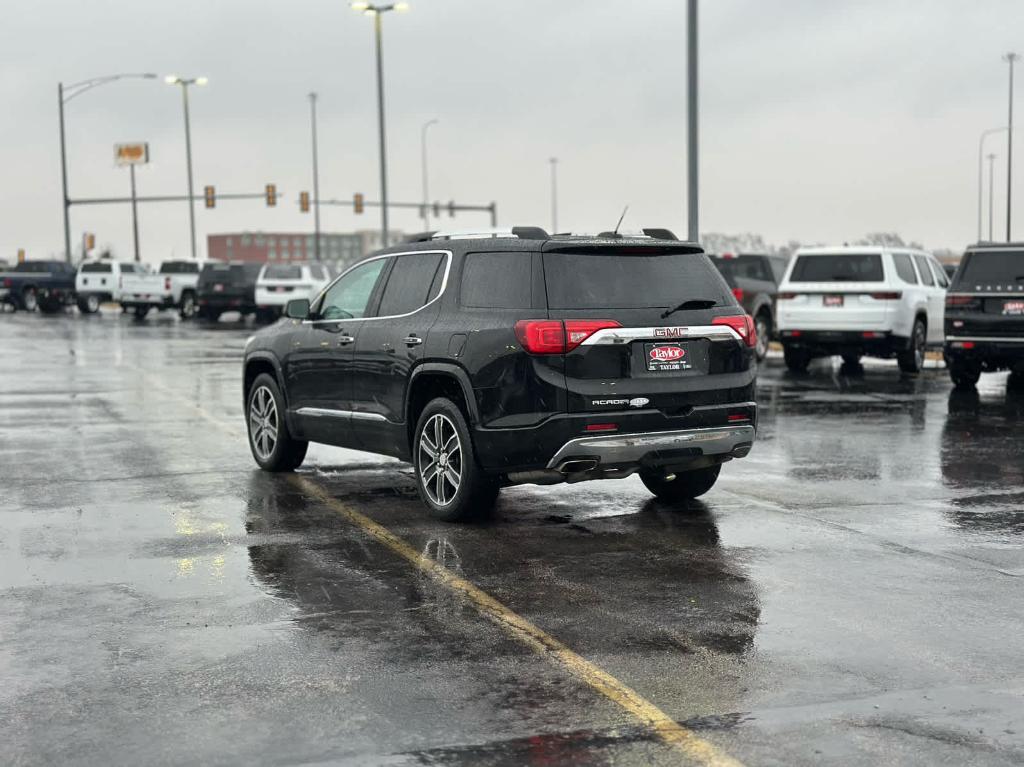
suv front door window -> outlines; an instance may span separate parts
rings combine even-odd
[[[317,319],[324,321],[335,321],[361,318],[365,317],[374,288],[382,271],[387,264],[388,259],[379,258],[358,266],[344,275],[327,290],[317,310]]]

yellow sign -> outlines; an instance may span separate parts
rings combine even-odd
[[[136,165],[146,164],[149,160],[149,154],[148,143],[144,142],[115,144],[115,164],[119,166]]]

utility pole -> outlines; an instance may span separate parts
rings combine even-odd
[[[385,112],[384,107],[382,44],[382,12],[373,13],[375,29],[378,107],[380,183],[381,191],[381,222],[382,238],[381,247],[387,247],[389,230],[388,215],[388,202],[386,156]]]
[[[72,262],[69,212],[70,208],[68,188],[64,108],[64,91],[63,82],[58,82],[58,88],[60,151],[62,183],[65,258],[68,263]]]
[[[1008,115],[1007,162],[1007,203],[1006,238],[1007,242],[1012,241],[1011,232],[1012,210],[1012,179],[1013,135],[1013,96],[1014,64],[1019,58],[1018,54],[1011,52],[1004,55],[1004,60],[1009,63],[1009,92]]]
[[[431,119],[424,123],[421,128],[421,160],[422,182],[423,215],[424,223],[424,228],[429,230],[429,195],[428,172],[427,145],[427,134],[429,127],[439,122],[439,119]]]
[[[988,241],[993,242],[994,196],[994,161],[997,155],[992,152],[986,156],[989,162],[989,190],[988,194],[989,198],[988,233]]]
[[[557,170],[558,158],[552,156],[549,160],[551,168],[551,206],[552,228],[552,234],[558,233],[558,205],[557,182]]]
[[[687,197],[688,205],[688,240],[695,243],[699,241],[699,208],[698,185],[699,181],[698,102],[698,0],[687,0],[687,111],[688,133],[687,147],[688,175]]]
[[[317,95],[314,91],[309,94],[311,113],[312,140],[313,185],[315,234],[314,239],[314,255],[317,262],[321,261],[320,202],[318,172],[317,110],[316,109]]]
[[[141,261],[140,255],[138,222],[136,181],[135,172],[135,164],[129,165],[130,172],[131,194],[132,229],[133,229],[134,259],[137,263]]]

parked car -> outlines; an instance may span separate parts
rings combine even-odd
[[[841,247],[800,249],[791,261],[778,292],[777,320],[787,367],[793,371],[804,371],[813,358],[840,354],[846,364],[857,364],[862,356],[897,359],[901,372],[916,373],[922,369],[927,347],[942,345],[944,304],[948,278],[938,262],[928,253],[902,248],[845,246]]]
[[[681,503],[707,492],[714,485],[723,462],[748,455],[756,424],[754,326],[710,261],[696,245],[678,242],[667,230],[646,230],[652,237],[552,236],[535,227],[516,227],[500,236],[466,233],[434,234],[384,250],[347,270],[313,301],[292,300],[285,311],[290,319],[254,334],[246,346],[243,381],[250,448],[258,465],[269,471],[293,470],[303,462],[309,440],[394,456],[412,463],[421,500],[435,517],[454,521],[489,508],[502,485],[624,478],[636,472],[650,491],[668,502]]]
[[[121,300],[123,282],[126,275],[144,274],[148,271],[143,265],[132,262],[119,262],[107,259],[85,261],[79,265],[76,275],[75,283],[77,304],[80,311],[87,314],[96,313],[103,302],[117,302]]]
[[[40,261],[30,260],[18,264],[12,269],[0,274],[0,300],[9,303],[17,309],[28,311],[40,310],[45,313],[56,313],[75,300],[75,284],[76,270],[72,265],[60,260],[46,260]]]
[[[280,317],[288,301],[299,298],[313,299],[331,280],[331,275],[326,266],[318,263],[282,263],[278,264],[267,264],[261,269],[256,282],[255,300],[257,307],[257,321],[270,322]]]
[[[260,262],[231,262],[209,261],[202,267],[197,284],[197,295],[198,315],[200,319],[216,322],[224,312],[238,311],[243,317],[256,312],[255,293],[256,280],[262,267]]]
[[[944,357],[952,380],[957,387],[970,388],[976,384],[982,372],[1011,370],[1011,385],[1024,383],[1024,244],[983,243],[968,248],[946,297]]]
[[[785,271],[786,259],[780,256],[757,254],[737,254],[725,253],[713,258],[713,262],[722,274],[737,300],[744,309],[754,320],[757,336],[756,356],[759,361],[764,359],[775,335],[776,321],[776,297],[778,284]]]
[[[949,281],[952,282],[955,274],[959,265],[959,264],[942,263],[942,267]]]
[[[181,319],[189,319],[195,316],[197,307],[197,289],[201,268],[208,262],[187,260],[169,260],[161,263],[157,273],[138,274],[124,277],[121,301],[123,308],[134,312],[137,317],[142,318],[151,310],[177,309]]]

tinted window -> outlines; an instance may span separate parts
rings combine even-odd
[[[82,273],[112,273],[112,265],[109,263],[87,263],[82,265],[81,270]]]
[[[31,262],[27,261],[18,264],[13,271],[19,272],[38,273],[43,273],[51,271],[51,264],[44,262]]]
[[[364,317],[370,297],[382,269],[387,264],[387,259],[379,258],[354,268],[337,281],[324,295],[319,312],[320,319],[334,320]]]
[[[136,269],[135,264],[127,263],[120,265],[120,269],[122,273],[136,273]],[[141,274],[141,268],[139,271]]]
[[[264,279],[284,279],[297,280],[302,278],[302,268],[298,265],[289,265],[281,264],[279,265],[267,265],[263,274]]]
[[[881,255],[876,254],[843,254],[839,255],[798,255],[790,277],[791,282],[829,282],[842,281],[865,282],[882,282],[884,277]]]
[[[910,284],[917,284],[918,282],[909,254],[901,253],[895,253],[892,257],[898,277],[904,282]]]
[[[257,263],[247,264],[207,264],[203,267],[200,277],[200,283],[229,283],[237,285],[254,284],[261,266]]]
[[[310,268],[310,272],[313,279],[320,280],[325,279],[324,269],[321,265],[317,264],[311,264],[309,268]]]
[[[515,309],[532,307],[532,254],[523,252],[502,253],[474,253],[467,256],[463,268],[461,292],[461,302],[465,307]]]
[[[917,264],[921,277],[921,278],[925,285],[934,286],[935,282],[929,267],[928,260],[923,256],[919,255],[915,255],[914,258]]]
[[[162,263],[160,269],[160,274],[194,274],[199,272],[199,265],[193,262],[172,261]]]
[[[935,276],[936,282],[939,286],[944,288],[948,287],[949,282],[944,271],[940,265],[928,258],[928,262]]]
[[[669,308],[691,299],[710,299],[722,304],[733,304],[733,298],[725,293],[723,283],[704,254],[674,253],[626,252],[604,249],[587,253],[544,253],[544,267],[549,309],[626,308]]]
[[[732,270],[730,261],[719,258],[713,258],[712,262],[723,277],[728,285],[732,288],[737,287],[733,271]]]
[[[965,262],[961,264],[958,274],[958,282],[964,284],[1012,284],[1024,282],[1024,250],[1016,251],[989,251],[968,253]]]
[[[391,316],[404,314],[417,310],[427,302],[433,280],[440,266],[443,258],[441,254],[420,254],[397,257],[389,275],[378,312],[378,316]]]
[[[759,256],[741,255],[726,260],[730,265],[733,273],[736,277],[749,279],[771,281],[772,277],[769,271],[766,263],[766,259]]]

